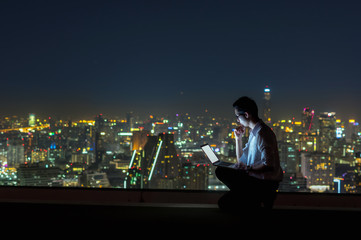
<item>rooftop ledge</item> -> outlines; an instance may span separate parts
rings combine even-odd
[[[194,191],[190,190],[186,191],[172,190],[157,190],[131,189],[127,190],[123,189],[75,188],[67,188],[25,187],[12,187],[0,186],[0,203],[22,203],[53,204],[99,205],[112,206],[138,205],[139,206],[154,205],[164,206],[171,204],[174,206],[200,206],[217,207],[217,200],[226,192],[222,191]],[[279,192],[274,205],[274,209],[285,208],[311,208],[324,209],[361,210],[361,195],[357,194],[297,193],[291,193]]]
[[[165,190],[134,190],[112,189],[66,188],[18,187],[0,187],[0,207],[2,215],[6,217],[7,223],[31,218],[31,221],[27,221],[27,226],[39,227],[39,222],[49,225],[49,227],[64,226],[85,227],[102,225],[119,227],[119,226],[132,228],[136,226],[159,226],[176,229],[180,226],[187,226],[208,227],[214,225],[228,227],[237,227],[244,224],[250,224],[258,221],[268,219],[268,225],[286,226],[300,227],[306,220],[308,224],[313,222],[315,226],[322,222],[333,220],[340,224],[351,222],[345,219],[358,219],[361,215],[361,195],[326,194],[304,193],[279,193],[273,210],[269,212],[246,213],[241,215],[225,213],[219,210],[217,204],[218,199],[225,192],[215,191],[187,191]],[[264,217],[260,219],[260,213]]]

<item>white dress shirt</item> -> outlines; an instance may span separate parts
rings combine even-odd
[[[271,128],[266,125],[261,119],[253,129],[250,134],[248,141],[243,149],[243,153],[239,161],[251,167],[254,166],[258,166],[262,164],[267,167],[263,170],[255,171],[250,171],[248,175],[264,180],[281,181],[283,177],[283,172],[280,166],[278,147],[276,137],[274,133]]]

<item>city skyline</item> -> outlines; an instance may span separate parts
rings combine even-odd
[[[359,3],[293,3],[267,2],[251,3],[212,1],[159,1],[151,3],[147,1],[115,2],[81,1],[69,3],[15,1],[4,1],[0,10],[0,22],[3,33],[0,42],[2,46],[0,80],[4,90],[0,96],[0,115],[17,115],[23,113],[43,113],[61,117],[88,118],[100,113],[117,115],[132,111],[140,115],[161,114],[183,112],[198,113],[207,109],[216,115],[233,117],[232,104],[238,97],[245,95],[255,99],[260,107],[263,96],[261,90],[268,84],[272,92],[272,114],[279,119],[297,117],[304,107],[309,107],[318,112],[335,112],[344,119],[361,119],[361,110],[358,106],[361,100],[358,90],[361,86],[359,62],[361,34],[358,30],[361,20]]]
[[[8,114],[3,114],[2,118],[8,117],[12,117],[31,118],[31,115],[37,116],[37,118],[41,118],[45,119],[50,118],[54,118],[58,120],[74,121],[85,120],[93,120],[100,114],[105,116],[108,118],[120,120],[121,119],[126,119],[127,115],[131,114],[139,120],[144,120],[149,119],[149,116],[153,116],[161,118],[174,118],[175,116],[189,114],[193,116],[198,116],[207,115],[220,118],[227,119],[228,121],[233,119],[233,111],[231,111],[226,115],[222,115],[216,112],[212,112],[206,108],[198,112],[186,111],[183,112],[179,111],[158,113],[151,112],[139,114],[139,112],[132,111],[117,113],[119,114],[110,114],[106,112],[99,112],[92,115],[88,114],[81,114],[74,116],[64,116],[58,113],[48,114],[43,112],[39,113],[31,112],[25,112],[18,114],[14,115]],[[301,120],[303,112],[308,108],[313,111],[313,113],[316,117],[322,114],[326,113],[330,113],[335,114],[338,120],[345,122],[352,120],[358,123],[359,119],[355,118],[355,114],[351,113],[342,115],[337,112],[333,111],[325,111],[321,109],[320,111],[316,111],[313,107],[305,106],[299,109],[291,111],[297,113],[294,115],[287,114],[288,116],[284,118],[276,115],[273,106],[272,108],[273,96],[273,92],[267,84],[263,90],[262,88],[263,98],[258,104],[259,112],[259,117],[266,122],[270,123],[274,123],[278,121],[291,119],[296,120]],[[269,114],[263,115],[266,108]],[[267,97],[267,103],[264,101]],[[230,110],[234,110],[231,107]]]
[[[201,152],[200,146],[208,142],[221,160],[236,162],[235,154],[233,130],[237,125],[234,121],[217,118],[209,114],[194,116],[190,114],[179,114],[170,118],[164,118],[160,116],[148,116],[148,119],[138,120],[136,115],[128,113],[125,119],[111,119],[99,113],[94,120],[66,121],[50,117],[42,119],[33,114],[29,114],[29,118],[0,118],[0,185],[24,186],[114,188],[200,190],[226,190],[225,186],[219,183],[215,177],[213,167]],[[284,178],[280,186],[280,192],[310,192],[359,193],[361,165],[361,130],[356,120],[345,121],[339,120],[334,112],[322,112],[317,117],[312,109],[304,107],[301,120],[293,119],[269,122],[277,137],[281,165],[284,172]],[[266,100],[270,100],[270,91],[267,87],[264,91]],[[245,132],[243,144],[247,142],[249,132]]]

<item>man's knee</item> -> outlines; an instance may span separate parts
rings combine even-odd
[[[217,167],[215,170],[215,174],[218,179],[223,179],[224,174],[225,176],[224,172],[225,172],[223,167]]]

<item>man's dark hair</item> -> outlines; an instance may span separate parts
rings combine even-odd
[[[258,118],[258,108],[256,102],[252,99],[246,96],[242,96],[244,97],[241,97],[236,101],[233,103],[233,107],[237,109],[237,111],[241,112],[242,113],[247,112],[252,115],[253,118]]]

